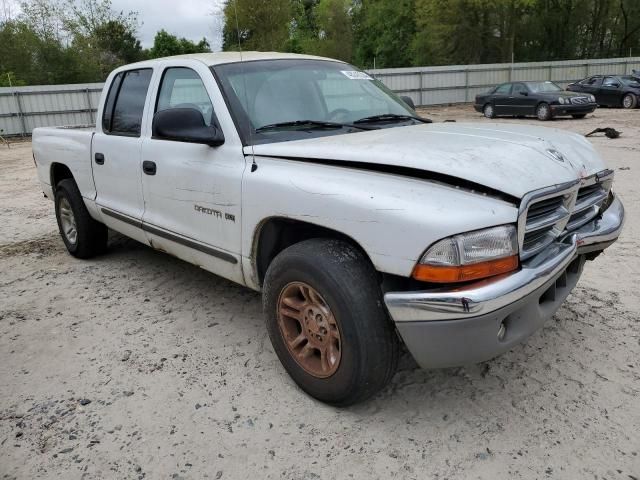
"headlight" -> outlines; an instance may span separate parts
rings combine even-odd
[[[518,246],[516,228],[512,225],[505,225],[461,234],[446,238],[435,243],[426,251],[413,271],[412,277],[421,281],[443,283],[461,282],[480,279],[509,272],[518,269]]]
[[[558,101],[560,104],[564,104],[565,103],[565,99],[564,97],[560,97],[559,96]]]
[[[593,103],[595,103],[596,100],[594,95],[589,95],[590,101]]]

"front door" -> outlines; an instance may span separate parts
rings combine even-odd
[[[511,109],[509,105],[512,85],[513,84],[507,83],[499,86],[494,90],[493,97],[494,111],[496,115],[505,115],[511,114]]]
[[[102,213],[104,223],[113,228],[140,241],[146,241],[139,227],[144,209],[140,166],[142,141],[141,134],[141,126],[149,87],[153,69],[137,69],[118,73],[114,76],[104,106],[100,126],[93,137],[92,150],[93,174],[97,193],[96,202]]]
[[[534,115],[537,100],[531,96],[529,90],[525,84],[521,83],[514,83],[513,86],[511,95],[509,99],[510,107],[510,113],[514,115]]]
[[[245,163],[241,145],[234,142],[227,142],[219,147],[153,138],[150,134],[144,141],[142,147],[142,163],[153,166],[153,171],[143,170],[142,180],[145,208],[143,219],[143,227],[152,245],[232,280],[241,281],[240,251],[241,247],[241,184]],[[215,85],[212,73],[207,68],[199,73],[194,69],[181,66],[168,66],[163,72],[154,96],[154,112],[174,108],[191,108],[199,110],[208,125],[217,120],[210,94],[201,76],[207,74],[209,86]],[[223,130],[226,138],[231,137]]]

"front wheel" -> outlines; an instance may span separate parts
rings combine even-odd
[[[483,109],[483,113],[485,117],[491,119],[495,118],[495,112],[494,108],[492,104],[489,103],[485,105]]]
[[[374,268],[362,252],[347,242],[330,239],[311,239],[293,245],[279,254],[268,268],[264,282],[263,304],[267,330],[276,353],[290,376],[305,392],[319,400],[337,406],[347,406],[367,399],[385,386],[396,371],[399,348],[399,341],[383,306],[383,299]]]
[[[544,103],[540,103],[536,109],[536,115],[539,120],[544,121],[550,120],[552,116],[551,111],[549,104],[542,102]]]
[[[632,109],[636,107],[637,106],[637,102],[638,100],[636,96],[630,93],[627,93],[623,98],[622,104],[624,109]]]
[[[91,217],[85,205],[79,190],[74,180],[70,179],[64,179],[57,184],[55,194],[55,211],[60,233],[69,253],[76,257],[86,259],[104,252],[107,246],[108,231],[106,226],[98,222]]]

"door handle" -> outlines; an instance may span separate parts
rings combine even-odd
[[[152,161],[143,161],[143,163],[142,168],[144,173],[148,175],[155,175],[157,170],[156,163]]]
[[[105,161],[105,159],[104,154],[100,153],[95,153],[95,163],[99,165],[103,165]]]

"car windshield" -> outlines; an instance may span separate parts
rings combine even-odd
[[[552,82],[548,81],[543,82],[531,82],[527,83],[530,90],[535,93],[556,92],[564,90],[556,84]]]
[[[639,86],[640,84],[640,79],[639,77],[627,76],[621,76],[620,78],[625,85],[630,85]]]
[[[418,123],[415,112],[380,82],[350,65],[338,62],[319,60],[286,59],[243,62],[218,65],[211,68],[221,85],[245,144],[267,143],[357,132],[377,128],[385,128]]]

